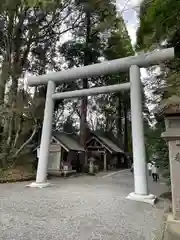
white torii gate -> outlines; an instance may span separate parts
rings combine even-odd
[[[134,174],[134,192],[129,194],[126,198],[153,204],[156,197],[148,192],[147,168],[145,152],[144,135],[143,121],[141,88],[140,71],[140,67],[147,67],[158,64],[163,61],[173,59],[174,57],[174,48],[170,48],[166,49],[160,50],[136,56],[128,57],[96,64],[71,69],[58,72],[50,73],[45,75],[29,77],[28,82],[29,86],[34,86],[47,84],[47,90],[43,124],[40,148],[40,154],[37,171],[36,181],[28,186],[42,188],[50,185],[47,181],[47,168],[49,153],[49,148],[51,137],[54,106],[54,101],[58,99],[78,98],[78,97],[94,95],[106,93],[122,91],[130,89],[131,103],[131,116],[132,128],[133,150]],[[75,80],[120,72],[124,72],[128,70],[130,73],[130,83],[121,84],[85,89],[59,93],[55,93],[56,82],[58,84]]]

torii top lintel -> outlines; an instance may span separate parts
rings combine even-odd
[[[159,64],[159,63],[164,61],[173,59],[175,55],[174,50],[174,48],[166,48],[168,49],[157,50],[152,52],[140,54],[141,55],[127,57],[109,61],[103,61],[105,62],[90,65],[76,68],[72,68],[67,70],[65,70],[58,72],[54,72],[43,75],[29,77],[27,80],[29,86],[35,86],[40,85],[47,84],[50,80],[55,82],[56,83],[61,83],[68,82],[79,79],[98,76],[102,75],[111,74],[118,72],[123,72],[128,70],[132,65],[136,65],[140,67],[148,67],[150,66]]]

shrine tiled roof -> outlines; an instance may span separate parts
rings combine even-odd
[[[53,131],[52,136],[56,139],[63,145],[68,149],[70,150],[79,151],[84,151],[84,149],[77,140],[77,138],[75,134],[71,134],[57,131]]]

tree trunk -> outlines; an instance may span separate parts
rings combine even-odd
[[[18,76],[14,76],[13,78],[12,76],[12,82],[11,89],[9,93],[9,99],[8,104],[12,109],[5,125],[4,130],[4,135],[3,133],[4,139],[4,150],[6,161],[13,143],[15,134],[15,118],[17,117],[16,114],[16,106],[18,86]]]
[[[8,13],[7,11],[9,22],[8,20],[7,30],[6,39],[3,39],[7,42],[5,46],[6,46],[5,52],[3,58],[2,66],[2,70],[0,78],[0,104],[4,104],[4,100],[5,92],[6,83],[9,79],[9,77],[11,73],[11,63],[12,51],[12,47],[13,39],[12,41],[13,32],[14,20],[15,12],[9,11]]]
[[[2,106],[4,104],[4,100],[5,94],[6,83],[9,78],[10,71],[10,67],[8,62],[7,59],[4,59],[2,66],[2,69],[0,77],[0,105]]]
[[[109,126],[109,116],[106,110],[105,113],[105,132],[108,132]]]
[[[16,118],[18,118],[21,114],[21,112],[19,116],[17,113],[17,102],[18,82],[20,76],[21,76],[23,68],[25,63],[25,59],[27,58],[29,52],[31,41],[28,42],[26,50],[25,50],[22,58],[21,54],[22,40],[23,30],[23,26],[26,14],[26,10],[25,8],[23,12],[22,10],[22,14],[18,16],[18,22],[14,29],[14,35],[15,37],[13,41],[12,39],[12,53],[13,51],[12,58],[13,61],[12,66],[12,73],[11,71],[12,83],[11,88],[9,94],[8,105],[13,108],[12,109],[9,120],[9,126],[7,140],[7,147],[8,151],[9,151],[14,140],[16,131],[15,128],[15,124]]]
[[[128,141],[129,143],[128,138],[128,115],[127,102],[128,101],[124,100],[123,108],[124,116],[124,151],[127,152],[129,151],[129,146]]]
[[[37,131],[38,127],[39,126],[36,126],[33,131],[31,135],[25,143],[24,141],[24,143],[16,152],[12,157],[13,158],[17,157],[18,155],[25,147],[26,146],[32,141]]]
[[[3,113],[4,105],[4,100],[5,94],[6,82],[8,81],[10,72],[10,65],[7,60],[6,57],[3,61],[2,66],[2,70],[0,76],[0,106]],[[0,140],[1,144],[0,149],[3,154],[1,157],[0,161],[1,167],[5,169],[7,166],[6,158],[4,154],[4,148],[5,144],[4,139],[4,129],[6,125],[8,129],[8,125],[7,121],[3,121],[2,117],[1,116],[0,125],[0,133],[1,137]]]
[[[118,113],[117,128],[117,136],[120,142],[122,143],[122,102],[121,98],[122,100],[122,96],[120,93],[118,96],[118,107],[117,111]]]
[[[80,126],[80,143],[84,146],[87,139],[87,127],[88,129],[87,120],[87,113],[88,97],[83,97],[81,101],[81,109]],[[90,59],[91,52],[89,47],[91,30],[91,15],[90,11],[87,11],[86,14],[86,38],[84,54],[84,64],[85,66],[91,63]],[[86,78],[87,79],[83,79],[83,89],[87,89],[88,87],[88,79]]]
[[[19,122],[15,136],[14,140],[13,147],[16,147],[18,140],[22,130],[23,124],[23,117],[21,114],[19,121]]]
[[[7,55],[6,57],[5,55],[2,65],[2,70],[0,76],[0,107],[2,111],[1,112],[3,113],[5,109],[4,102],[5,95],[6,83],[8,81],[10,73],[11,67],[8,61]],[[8,129],[8,125],[7,121],[4,120],[8,118],[7,117],[6,114],[4,119],[3,121],[3,116],[1,116],[0,123],[0,136],[1,136],[0,140],[1,144],[0,149],[1,153],[4,152],[4,129],[6,125]],[[5,158],[2,158],[1,163],[2,161],[2,167],[5,168],[7,164]]]

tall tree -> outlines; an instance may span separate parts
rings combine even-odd
[[[179,20],[178,13],[180,9],[180,1],[173,1],[167,0],[163,1],[161,0],[149,1],[145,0],[141,5],[139,19],[140,17],[140,26],[137,33],[137,49],[149,49],[169,47],[175,47],[176,53],[176,58],[174,61],[168,62],[161,66],[161,72],[160,79],[164,86],[166,86],[166,96],[174,94],[180,94],[180,87],[178,79],[179,75],[180,67],[180,50],[179,52],[180,46],[180,37]]]
[[[77,1],[77,4],[83,6],[82,23],[73,33],[74,39],[64,44],[61,51],[65,57],[68,62],[69,67],[87,65],[99,62],[99,57],[102,56],[102,50],[104,43],[102,40],[104,32],[108,30],[115,22],[114,21],[116,14],[116,9],[113,1],[108,0],[104,1],[100,0],[101,1],[94,0],[90,2],[84,1]],[[81,101],[79,114],[80,116],[80,140],[82,145],[84,145],[87,137],[87,114],[88,98],[84,96]],[[79,82],[77,87],[87,88],[89,87],[90,79],[83,79],[82,82]]]
[[[105,56],[107,60],[110,60],[129,56],[134,54],[134,53],[128,33],[124,22],[122,18],[123,17],[120,17],[116,19],[116,25],[111,29],[109,38],[108,39],[107,46],[104,51]],[[117,120],[116,122],[117,136],[119,139],[121,144],[126,152],[128,152],[129,147],[128,140],[129,136],[128,135],[129,131],[128,130],[129,125],[128,123],[129,119],[130,103],[129,99],[130,99],[129,93],[125,92],[127,93],[122,93],[114,94],[111,96],[117,100],[113,101],[118,105],[116,105],[117,109],[116,112]],[[109,77],[107,83],[107,84],[111,84],[114,83],[114,84],[127,82],[129,81],[129,75],[124,73],[120,73]]]
[[[176,57],[174,61],[168,62],[161,64],[160,68],[150,68],[149,72],[151,76],[148,84],[146,83],[147,88],[151,94],[148,103],[154,106],[157,106],[161,100],[175,94],[180,95],[179,75],[180,77],[180,60],[179,56],[180,42],[180,35],[179,20],[178,13],[180,9],[180,1],[161,0],[157,0],[151,1],[144,0],[141,5],[139,17],[140,21],[140,25],[137,34],[137,50],[143,50],[160,48],[169,47],[175,47],[176,53]],[[160,136],[164,129],[164,125],[163,121],[156,120],[155,128],[151,128],[146,132],[149,143],[148,151],[151,156],[156,152],[158,164],[163,165],[167,170],[169,169],[168,158],[168,152],[167,147],[163,141]]]
[[[18,109],[17,101],[19,96],[19,88],[23,78],[27,72],[41,74],[46,72],[49,69],[57,69],[57,64],[60,62],[53,60],[55,59],[60,38],[62,34],[78,26],[80,15],[74,16],[77,6],[71,1],[66,2],[56,1],[45,8],[43,8],[38,3],[32,7],[29,6],[28,2],[19,0],[15,0],[14,2],[5,1],[4,3],[0,3],[0,56],[2,60],[0,79],[0,100],[2,113],[1,116],[1,124],[3,124],[3,136],[1,144],[1,148],[5,153],[6,156],[11,156],[10,152],[16,141],[17,131],[16,124],[23,115],[23,111]],[[7,96],[5,93],[8,85],[10,85]],[[66,25],[68,27],[64,29]]]

